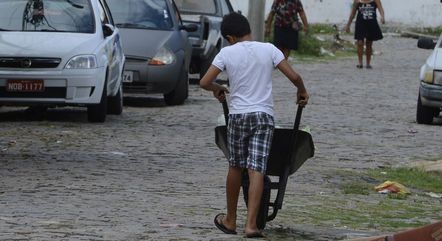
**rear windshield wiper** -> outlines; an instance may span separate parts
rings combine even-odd
[[[0,31],[11,31],[11,30],[0,28]]]

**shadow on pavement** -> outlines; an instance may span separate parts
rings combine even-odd
[[[33,121],[43,121],[66,122],[88,122],[87,117],[87,112],[86,108],[76,108],[72,107],[66,108],[50,108],[46,110],[37,109],[33,108],[22,107],[20,108],[16,107],[12,108],[2,107],[0,110],[0,122],[5,122],[12,121],[17,122],[24,121],[22,122]]]
[[[126,96],[128,97],[124,97],[124,104],[125,106],[138,107],[163,107],[167,106],[164,100],[164,98],[160,97],[140,97]]]

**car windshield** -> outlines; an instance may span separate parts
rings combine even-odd
[[[95,32],[94,16],[91,5],[90,0],[0,0],[0,31],[30,31],[39,32],[43,31],[52,32],[68,32],[91,33]]]
[[[208,0],[204,1],[200,0],[175,0],[175,2],[179,10],[184,13],[209,14],[216,14],[216,5],[215,0]]]
[[[168,6],[165,0],[107,0],[107,3],[111,11],[116,26],[123,28],[155,29],[158,30],[168,30],[172,28],[173,24]]]

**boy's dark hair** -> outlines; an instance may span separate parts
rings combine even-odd
[[[221,25],[221,33],[224,38],[227,38],[227,34],[228,35],[240,38],[251,33],[251,29],[248,21],[246,17],[237,12],[233,12],[229,14],[224,16]]]

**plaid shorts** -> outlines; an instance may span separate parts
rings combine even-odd
[[[229,152],[229,166],[251,169],[265,174],[270,150],[274,127],[274,120],[272,116],[263,112],[252,112],[254,113],[236,114],[230,114],[229,118],[227,139]]]

